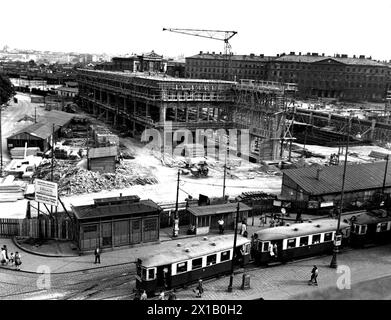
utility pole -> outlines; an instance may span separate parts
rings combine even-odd
[[[51,164],[51,182],[53,182],[54,170],[54,151],[55,137],[54,139],[55,131],[55,124],[53,124],[52,129],[52,147]],[[51,209],[50,211],[51,217],[53,214],[53,205],[51,205]]]
[[[173,237],[177,237],[179,232],[179,224],[178,207],[179,187],[180,177],[180,170],[178,170],[177,177],[177,188],[176,201],[174,217],[173,232]]]
[[[234,235],[233,250],[231,264],[231,269],[230,280],[228,288],[228,292],[232,292],[233,280],[234,268],[234,264],[235,252],[237,240],[237,231],[239,216],[240,204],[238,201],[237,205],[237,209],[235,221]]]
[[[386,183],[388,167],[388,164],[390,156],[389,153],[385,158],[386,160],[384,176],[382,188],[382,192],[383,198],[384,199]]]
[[[347,157],[348,153],[350,136],[351,126],[351,118],[349,115],[348,122],[349,122],[348,127],[347,140],[346,144],[345,157],[343,172],[342,182],[341,195],[341,201],[339,210],[337,227],[336,234],[336,238],[339,234],[340,230],[340,224],[341,218],[344,202],[344,197],[345,181],[347,165]],[[337,259],[338,247],[336,244],[336,239],[334,239],[333,254],[333,256],[330,265],[331,268],[337,268]]]
[[[225,159],[224,169],[223,184],[223,199],[225,199],[225,195],[226,183],[226,178],[227,162],[227,152],[226,150]]]
[[[2,141],[2,109],[2,105],[0,105],[0,177],[3,177],[3,158]]]

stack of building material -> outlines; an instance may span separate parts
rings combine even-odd
[[[375,150],[371,151],[369,155],[368,156],[373,158],[385,160],[390,154],[377,151],[373,151]]]
[[[20,182],[16,182],[14,181],[15,177],[11,175],[8,176],[0,180],[0,202],[13,202],[24,198],[24,190],[25,184]]]
[[[119,137],[111,132],[110,130],[103,126],[97,125],[92,125],[91,127],[93,135],[93,138],[95,142],[98,147],[103,147],[113,145],[119,146]]]
[[[15,147],[10,150],[12,160],[13,159],[23,159],[26,157],[31,155],[36,156],[39,151],[40,153],[40,149],[37,147],[31,147],[27,148],[27,150],[23,147]],[[25,153],[26,151],[26,155]]]

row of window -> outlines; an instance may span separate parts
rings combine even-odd
[[[315,234],[313,235],[294,238],[287,239],[283,240],[283,249],[290,249],[298,247],[306,246],[314,244],[320,244],[318,243],[328,242],[333,240],[333,233],[335,232],[327,232],[329,233],[319,234]],[[258,245],[263,247],[259,248],[261,251],[266,252],[268,251],[270,243],[269,241],[263,242],[260,241]]]
[[[391,230],[391,221],[387,222],[378,223],[376,226],[376,232],[383,232]],[[365,225],[353,224],[352,232],[356,234],[365,234],[367,231],[367,225]]]

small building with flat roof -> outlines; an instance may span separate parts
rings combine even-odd
[[[237,203],[223,203],[225,204],[210,205],[193,207],[189,207],[188,211],[190,215],[190,224],[195,226],[196,234],[207,234],[211,229],[219,229],[218,220],[223,217],[224,222],[224,228],[233,230],[235,222],[237,209]],[[248,213],[252,208],[243,203],[239,203],[239,221],[237,222],[241,222],[248,219]]]
[[[114,173],[116,166],[116,160],[118,152],[116,145],[111,147],[92,148],[88,150],[87,162],[88,170],[95,171],[105,172],[109,172]]]
[[[142,200],[136,195],[97,199],[94,199],[94,204],[90,205],[72,206],[73,213],[75,221],[75,238],[80,251],[88,251],[93,250],[97,247],[104,248],[113,248],[141,243],[159,241],[159,217],[161,209],[153,200]]]

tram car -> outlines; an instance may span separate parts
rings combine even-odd
[[[166,290],[187,285],[200,279],[211,278],[220,275],[230,273],[233,255],[234,234],[211,237],[205,237],[197,240],[193,238],[177,241],[167,242],[164,247],[152,248],[150,254],[145,257],[137,259],[136,266],[137,270],[136,281],[136,286],[137,290],[146,290],[147,293],[153,295],[157,290],[162,289]],[[248,263],[250,259],[251,240],[237,234],[237,240],[235,250],[235,258],[234,263],[244,265]],[[155,248],[156,252],[152,252]]]
[[[369,244],[380,244],[384,243],[391,242],[391,214],[383,209],[379,209],[375,210],[372,210],[361,213],[351,218],[352,225],[351,232],[351,237],[350,241],[352,247],[362,247]]]
[[[276,262],[286,262],[298,258],[317,255],[332,252],[334,240],[335,240],[338,220],[332,219],[320,219],[312,222],[296,223],[294,224],[265,229],[258,231],[253,234],[252,251],[253,257],[256,264],[266,264]],[[341,221],[340,226],[340,230],[342,234],[342,245],[346,245],[349,239],[350,233],[350,224]]]

